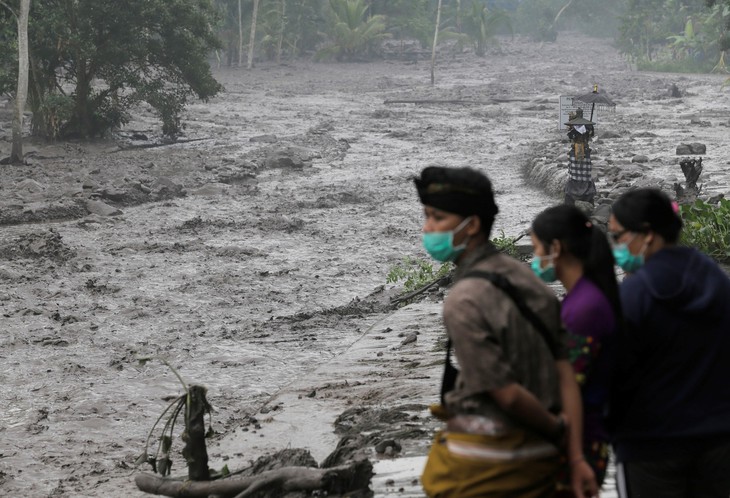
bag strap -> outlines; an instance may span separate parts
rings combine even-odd
[[[524,317],[530,322],[541,335],[548,347],[553,357],[556,358],[558,350],[554,338],[549,329],[542,319],[527,305],[519,291],[505,276],[497,273],[478,270],[467,272],[462,278],[482,278],[490,281],[496,287],[500,289],[509,297],[510,297]]]
[[[479,270],[474,270],[465,274],[462,278],[480,278],[488,280],[497,288],[501,289],[515,304],[523,316],[531,323],[540,334],[547,345],[553,357],[557,358],[557,347],[554,339],[549,329],[533,310],[528,306],[515,286],[505,277],[501,274]],[[445,366],[442,380],[441,395],[441,404],[445,406],[444,398],[446,393],[453,390],[458,372],[451,362],[451,352],[452,342],[449,337],[447,341]]]

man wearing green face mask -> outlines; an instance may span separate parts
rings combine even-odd
[[[498,210],[489,179],[482,173],[470,168],[426,167],[415,182],[424,211],[423,246],[434,259],[454,262],[457,266],[455,281],[444,303],[443,316],[449,343],[440,404],[431,409],[447,425],[436,435],[421,479],[428,497],[449,497],[518,496],[525,498],[551,498],[555,492],[561,450],[567,448],[570,460],[582,461],[581,408],[580,394],[565,348],[565,332],[561,326],[559,304],[554,293],[541,282],[526,265],[498,251],[488,238]],[[576,465],[572,483],[578,498],[594,496],[596,492],[595,476],[589,466]],[[459,372],[450,363],[451,345],[458,362]]]

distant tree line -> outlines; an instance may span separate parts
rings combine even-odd
[[[645,69],[692,72],[708,71],[713,69],[717,71],[726,71],[726,54],[730,47],[730,0],[627,0],[627,7],[622,17],[617,42],[619,49],[641,68]]]
[[[555,41],[558,31],[567,29],[614,37],[620,50],[635,61],[711,61],[723,70],[725,53],[729,47],[730,0],[523,0],[45,0],[0,0],[0,93],[14,96],[18,93],[23,51],[19,14],[24,3],[31,2],[27,26],[27,100],[32,116],[30,127],[33,134],[50,139],[101,135],[130,121],[130,109],[145,103],[158,114],[165,135],[176,136],[183,130],[180,115],[190,98],[207,100],[222,89],[210,72],[212,64],[251,67],[257,61],[277,61],[305,57],[317,60],[360,61],[379,57],[384,40],[393,40],[395,46],[429,48],[435,43],[448,43],[457,50],[471,49],[477,56],[485,56],[500,34],[521,33],[537,41]]]
[[[207,1],[174,0],[36,0],[31,3],[28,26],[29,64],[28,104],[32,113],[31,127],[33,134],[51,139],[73,136],[84,137],[100,135],[129,121],[129,108],[143,101],[153,108],[162,120],[164,133],[172,135],[180,131],[180,112],[190,97],[205,99],[217,93],[221,87],[212,76],[207,62],[209,54],[220,46],[215,27],[217,10]],[[14,93],[18,74],[15,16],[20,0],[0,0],[0,93]]]

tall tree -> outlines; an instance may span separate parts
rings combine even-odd
[[[5,1],[0,0],[0,6],[5,7],[15,20],[17,29],[18,63],[18,72],[17,76],[13,118],[12,121],[12,146],[9,161],[14,164],[18,164],[23,162],[23,142],[22,138],[23,122],[23,117],[27,97],[29,64],[28,39],[28,22],[30,6],[30,0],[20,0],[19,10],[17,14]]]
[[[440,21],[442,5],[442,0],[438,0],[437,10],[436,17],[435,30],[432,48],[431,67],[430,75],[431,77],[431,85],[435,85],[435,67],[436,49],[438,41],[438,37],[440,25]]]
[[[22,163],[24,155],[22,134],[23,126],[23,117],[27,97],[28,87],[29,60],[28,37],[28,22],[30,6],[30,0],[20,0],[20,9],[17,22],[18,28],[18,79],[15,100],[15,109],[12,126],[12,148],[10,158],[11,163]]]
[[[284,38],[284,34],[286,25],[286,0],[280,0],[281,14],[279,30],[276,53],[276,63],[279,64],[281,60],[282,47]]]
[[[248,55],[247,68],[250,69],[253,67],[253,60],[255,40],[257,18],[258,12],[259,0],[253,0],[253,7],[251,28],[248,51]]]
[[[222,88],[212,76],[208,58],[219,42],[212,27],[216,25],[217,12],[211,0],[53,0],[33,3],[31,14],[33,18],[29,33],[33,63],[32,82],[29,100],[33,114],[34,131],[49,137],[56,131],[61,135],[87,137],[101,134],[128,121],[130,109],[139,102],[147,102],[161,118],[163,134],[174,136],[181,132],[180,114],[191,97],[207,100]]]
[[[242,0],[238,0],[238,32],[239,36],[238,37],[238,67],[242,66],[243,56],[243,33],[242,10]]]

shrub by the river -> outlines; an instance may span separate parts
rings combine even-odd
[[[716,204],[710,204],[702,200],[698,200],[691,204],[682,205],[680,211],[684,224],[681,239],[682,244],[695,247],[720,262],[730,262],[730,200],[722,199]]]
[[[433,261],[415,257],[405,256],[401,262],[393,266],[389,271],[386,278],[386,283],[397,283],[403,280],[404,292],[412,292],[436,281],[448,275],[454,268],[453,263],[446,263],[434,266]],[[491,240],[498,250],[516,258],[520,258],[516,243],[518,239],[514,237],[510,237],[505,235],[504,231],[500,231],[500,235]]]

